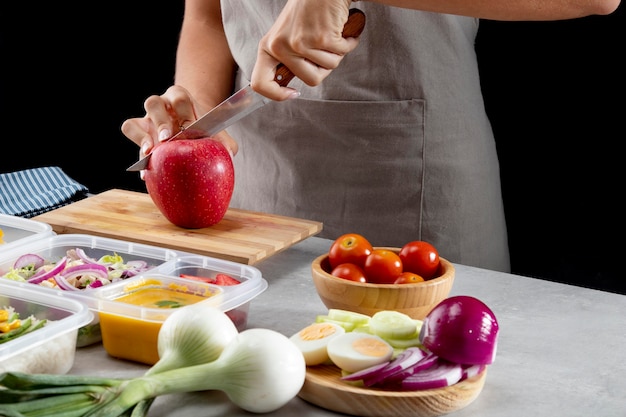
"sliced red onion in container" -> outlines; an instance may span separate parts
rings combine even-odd
[[[64,270],[66,265],[67,258],[63,257],[62,259],[55,264],[53,268],[44,273],[35,275],[35,276],[28,280],[28,282],[34,284],[38,284],[45,280],[53,277]]]
[[[105,266],[98,264],[80,264],[65,268],[62,272],[62,275],[67,279],[76,278],[85,275],[90,275],[95,276],[101,278],[108,278],[108,270]]]
[[[148,265],[146,261],[142,260],[131,260],[126,263],[126,266],[132,268],[133,270],[137,270],[141,271],[146,269]]]
[[[78,247],[73,250],[78,258],[79,259],[84,262],[90,264],[98,264],[97,260],[87,255],[85,251],[82,248]]]
[[[80,290],[84,284],[76,285],[75,282],[81,281],[86,282],[83,278],[87,278],[92,282],[101,282],[98,280],[108,280],[108,268],[99,264],[79,264],[68,267],[55,277],[55,279],[60,288],[67,290]],[[86,286],[87,289],[90,286]]]
[[[94,281],[88,285],[86,289],[90,289],[102,287],[104,285],[102,281],[100,280],[96,280]]]
[[[125,264],[128,269],[124,270],[121,276],[125,278],[132,277],[149,269],[147,261],[141,260],[133,260],[129,261]]]
[[[59,288],[60,288],[67,291],[76,291],[80,290],[77,288],[66,280],[61,274],[58,274],[54,276],[54,280],[55,280]]]
[[[36,254],[24,254],[16,259],[12,268],[19,269],[25,268],[32,265],[34,271],[42,267],[45,263],[45,259],[40,256]]]

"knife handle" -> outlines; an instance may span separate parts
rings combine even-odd
[[[355,8],[349,9],[349,16],[342,33],[344,38],[351,37],[359,37],[364,28],[366,19],[364,13],[360,10]],[[294,77],[294,74],[283,64],[281,63],[277,66],[274,80],[282,87],[286,87]]]

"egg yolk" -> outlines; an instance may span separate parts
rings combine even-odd
[[[388,345],[379,340],[372,338],[365,337],[357,339],[352,342],[352,346],[355,351],[361,354],[366,356],[377,357],[383,357],[389,353],[389,349]]]
[[[326,323],[317,323],[309,326],[301,330],[299,335],[302,340],[306,341],[317,340],[325,338],[335,333],[336,332],[336,328]]]

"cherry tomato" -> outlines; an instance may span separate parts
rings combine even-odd
[[[354,264],[350,263],[344,263],[339,265],[332,270],[331,275],[341,278],[362,283],[366,283],[367,281],[365,274],[362,268]]]
[[[401,273],[395,281],[394,284],[406,284],[424,282],[424,278],[417,274],[410,272],[406,272],[406,271]]]
[[[439,272],[440,261],[437,249],[430,243],[423,241],[412,241],[404,245],[399,252],[400,259],[402,260],[404,271],[412,272],[423,277],[426,280],[434,278]]]
[[[349,233],[341,236],[336,239],[331,246],[329,252],[329,262],[332,268],[344,263],[351,263],[363,267],[367,256],[372,252],[373,248],[371,244],[366,238],[359,234],[353,233]]]
[[[397,253],[387,249],[374,249],[365,261],[364,270],[368,282],[383,284],[390,284],[394,282],[403,271],[403,267],[401,259]]]

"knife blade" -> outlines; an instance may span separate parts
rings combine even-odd
[[[266,104],[272,100],[256,92],[249,85],[239,90],[187,127],[163,142],[185,139],[197,139],[214,135],[230,126]],[[348,20],[344,26],[343,37],[359,37],[365,25],[365,14],[360,10],[354,8],[350,10]],[[281,86],[286,87],[295,75],[283,64],[279,64],[276,69],[274,80]],[[147,168],[151,152],[126,169],[126,171],[140,171]]]

